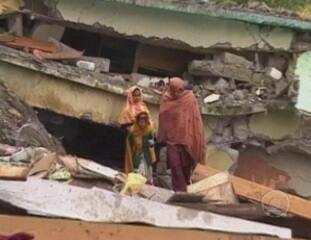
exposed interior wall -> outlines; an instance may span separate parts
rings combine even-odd
[[[309,51],[304,53],[299,56],[297,62],[296,70],[295,72],[299,81],[299,92],[297,101],[296,108],[308,114],[309,116],[311,113],[311,101],[310,103],[311,89],[311,51]]]
[[[83,51],[86,56],[102,57],[110,59],[110,72],[117,72],[128,73],[132,72],[133,68],[136,48],[137,43],[134,41],[106,35],[90,31],[86,31],[79,29],[70,28],[66,28],[63,38],[60,40],[64,43],[78,50]]]
[[[170,76],[174,76],[178,75],[181,76],[183,72],[187,72],[188,64],[191,60],[204,58],[204,55],[196,54],[180,50],[166,48],[162,47],[158,47],[149,45],[142,44],[137,47],[135,59],[135,63],[133,71],[144,74],[155,75],[162,75],[163,77]]]
[[[265,48],[267,44],[276,49],[289,49],[293,38],[293,31],[279,28],[261,27],[241,22],[235,21],[223,20],[200,15],[178,13],[173,11],[166,11],[107,1],[90,1],[78,0],[74,2],[67,0],[60,0],[57,7],[63,18],[70,21],[84,23],[90,25],[99,24],[112,29],[116,32],[130,36],[141,36],[147,38],[172,39],[183,42],[193,47],[202,47],[207,48],[216,45],[221,45],[230,46],[236,48],[247,48],[256,45],[260,48]]]

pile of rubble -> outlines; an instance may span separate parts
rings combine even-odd
[[[261,61],[257,60],[251,61],[241,56],[227,52],[220,53],[222,54],[215,55],[215,59],[211,60],[195,60],[190,62],[188,70],[194,84],[196,84],[194,91],[204,104],[208,105],[213,108],[222,108],[224,115],[232,115],[241,112],[245,112],[254,113],[265,110],[267,106],[271,106],[276,101],[294,102],[296,97],[297,85],[293,75],[292,70],[288,65],[288,60],[284,57],[272,55],[268,55],[266,61]],[[232,110],[225,114],[226,108]]]
[[[0,84],[0,110],[1,114],[0,125],[0,141],[3,143],[20,146],[43,146],[51,150],[61,153],[65,152],[64,148],[61,146],[60,142],[48,133],[45,128],[40,121],[39,121],[35,111],[24,102],[12,93],[8,91],[6,87]]]
[[[32,215],[62,217],[86,221],[115,223],[128,222],[140,222],[162,227],[196,228],[229,232],[274,235],[284,238],[291,238],[291,230],[248,220],[258,221],[264,217],[275,216],[282,218],[287,218],[294,215],[311,220],[310,201],[254,183],[202,165],[197,165],[192,178],[194,183],[189,185],[187,193],[175,193],[169,190],[145,184],[136,173],[127,175],[113,169],[98,164],[89,160],[67,155],[60,155],[43,148],[17,148],[6,145],[1,145],[0,170],[0,183],[0,198],[2,206],[8,204],[25,210]],[[24,181],[10,181],[12,179]],[[280,201],[273,201],[276,197]],[[238,224],[244,228],[237,228]]]

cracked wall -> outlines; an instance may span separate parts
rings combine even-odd
[[[287,151],[282,152],[269,155],[262,149],[256,148],[248,148],[245,152],[241,153],[240,159],[244,158],[245,159],[249,160],[248,163],[245,163],[245,168],[243,171],[242,167],[238,167],[236,172],[237,172],[239,176],[246,178],[271,187],[276,187],[277,184],[279,188],[286,190],[290,189],[294,190],[298,194],[304,197],[311,197],[311,190],[310,186],[311,180],[310,171],[311,163],[309,158],[305,156]],[[262,170],[263,164],[267,166],[263,172]],[[259,159],[256,166],[254,159]]]
[[[217,45],[238,48],[247,48],[255,46],[259,48],[273,48],[286,50],[290,48],[293,38],[293,32],[290,30],[279,28],[261,27],[254,25],[241,22],[218,19],[201,15],[187,14],[142,7],[131,5],[107,1],[88,1],[78,0],[73,3],[69,0],[60,0],[57,7],[62,16],[65,20],[87,24],[89,25],[100,24],[122,34],[129,36],[141,36],[145,38],[155,38],[176,40],[181,41],[193,47],[201,47],[206,48]]]

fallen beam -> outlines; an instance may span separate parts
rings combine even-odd
[[[70,220],[30,217],[12,216],[0,215],[0,228],[1,234],[10,234],[17,231],[16,230],[30,233],[34,235],[36,239],[52,240],[59,239],[72,239],[79,240],[102,239],[108,239],[115,240],[119,239],[130,240],[160,240],[158,239],[164,240],[179,239],[190,240],[194,239],[199,240],[228,240],[232,239],[237,240],[276,240],[279,238],[264,236],[248,235],[234,234],[210,231],[189,230],[177,229],[156,228],[154,227],[133,225],[119,224],[110,224],[85,222]]]
[[[230,176],[231,183],[236,194],[246,199],[258,202],[262,204],[277,208],[287,213],[291,213],[296,215],[311,220],[311,201],[289,194],[279,191],[273,189],[248,180],[233,176]],[[198,164],[194,172],[194,178],[197,180],[208,181],[203,178],[214,175],[220,172],[220,171],[209,167]],[[202,182],[198,182],[188,188],[190,192],[195,192],[190,189],[197,189],[196,184],[203,186]]]
[[[46,42],[30,38],[26,37],[16,36],[4,34],[3,34],[1,35],[0,36],[0,44],[6,45],[14,48],[21,49],[27,48],[32,49],[30,50],[36,49],[48,52],[54,52],[57,50],[55,44],[54,44],[50,42]]]
[[[20,208],[27,210],[28,213],[35,215],[61,217],[86,221],[106,223],[142,223],[160,227],[211,230],[224,232],[265,235],[277,236],[281,238],[291,238],[291,230],[261,223],[253,222],[236,218],[219,215],[207,212],[202,212],[184,208],[172,206],[144,199],[132,197],[114,193],[106,190],[93,188],[91,189],[85,189],[51,181],[36,179],[28,179],[27,182],[0,181],[0,200]]]

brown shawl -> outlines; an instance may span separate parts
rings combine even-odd
[[[205,158],[206,146],[204,134],[204,130],[198,103],[194,95],[191,91],[185,91],[177,98],[173,97],[169,89],[165,93],[160,101],[159,126],[158,141],[163,142],[183,145],[192,158],[197,163],[205,163]],[[180,85],[182,80],[174,78],[175,84]]]

